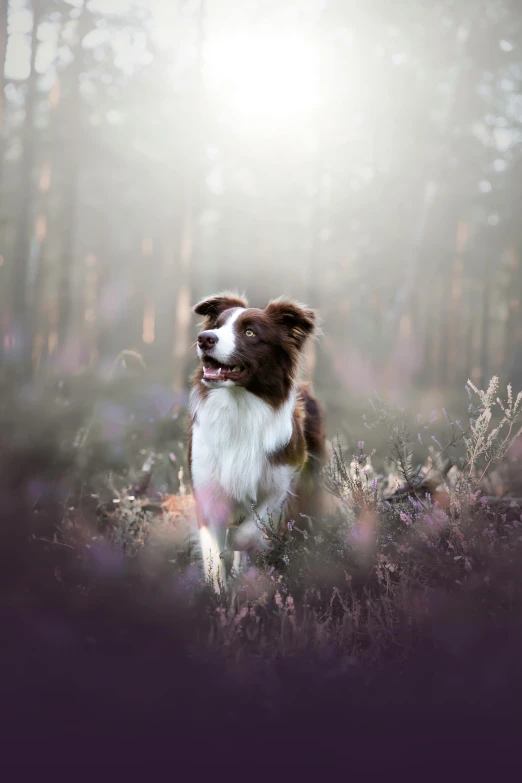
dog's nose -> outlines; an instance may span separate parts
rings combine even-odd
[[[200,333],[197,340],[199,347],[203,350],[208,350],[213,347],[218,341],[218,337],[214,332],[210,331],[205,331]]]

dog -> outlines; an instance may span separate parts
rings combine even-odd
[[[313,310],[286,297],[270,301],[264,309],[249,307],[246,298],[235,293],[226,291],[199,302],[194,308],[195,313],[205,317],[196,343],[200,364],[192,380],[190,400],[189,447],[188,453],[189,475],[196,504],[196,513],[205,574],[211,573],[215,590],[226,585],[227,573],[231,566],[238,570],[250,555],[265,550],[270,546],[260,521],[267,522],[270,514],[281,520],[280,534],[286,535],[290,520],[302,513],[310,517],[319,513],[320,504],[317,478],[325,457],[324,413],[308,385],[299,383],[300,366],[306,342],[317,330],[317,317]]]

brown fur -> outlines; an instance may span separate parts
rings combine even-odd
[[[324,512],[324,493],[320,486],[320,474],[326,458],[326,438],[323,410],[312,392],[311,385],[303,383],[299,386],[296,408],[294,412],[293,429],[291,440],[284,448],[272,455],[271,460],[276,464],[290,464],[300,468],[299,480],[295,492],[295,496],[289,498],[285,510],[282,532],[285,536],[288,530],[287,522],[292,519],[301,530],[309,528],[306,519],[302,517],[320,517]]]

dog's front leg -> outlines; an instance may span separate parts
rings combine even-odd
[[[219,497],[219,493],[215,491],[210,487],[204,487],[195,492],[196,509],[204,573],[206,578],[211,577],[215,591],[220,593],[220,586],[226,587],[226,572],[224,556],[226,544],[226,533],[231,511],[229,504]]]
[[[243,553],[247,551],[262,552],[272,548],[272,535],[279,536],[285,515],[285,510],[288,497],[288,490],[284,490],[264,498],[257,505],[260,509],[259,513],[255,511],[240,524],[228,530],[227,548]],[[238,562],[236,556],[234,563]]]

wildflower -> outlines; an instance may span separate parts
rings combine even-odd
[[[234,619],[234,625],[238,625],[241,621],[241,620],[245,618],[248,613],[248,607],[243,607],[240,612],[238,613]]]
[[[358,442],[358,447],[362,452],[362,450],[364,447],[364,440],[363,442],[362,440]]]
[[[278,590],[275,594],[275,600],[276,606],[280,609],[284,608],[283,607],[283,601],[281,595],[279,591]]]
[[[408,525],[411,525],[413,520],[412,519],[411,515],[401,512],[400,515],[400,519]]]
[[[294,520],[290,520],[289,522],[288,520],[287,527],[290,532],[292,529],[294,524]]]
[[[282,558],[283,562],[287,565],[289,564],[290,560],[289,556],[286,553]]]
[[[408,499],[408,500],[415,510],[416,509],[422,512],[423,508],[422,503],[421,503],[410,495],[409,494]]]
[[[419,432],[417,437],[420,444],[423,444],[422,440],[421,435]]]

